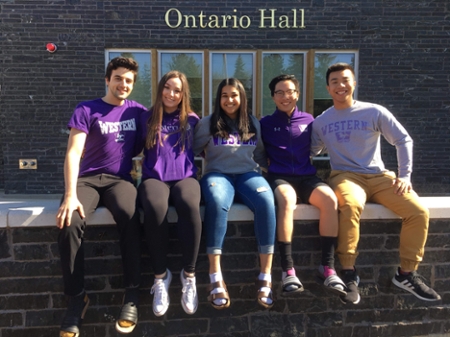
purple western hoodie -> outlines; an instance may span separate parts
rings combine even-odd
[[[273,174],[290,175],[311,175],[316,174],[316,168],[311,164],[310,157],[311,131],[314,118],[311,114],[299,111],[297,106],[290,117],[285,113],[277,109],[272,115],[262,118],[260,122],[261,126],[262,137],[267,154],[270,163],[268,171]]]
[[[162,145],[158,142],[150,149],[145,148],[145,140],[147,132],[147,127],[142,127],[143,131],[140,137],[144,145],[144,156],[142,167],[142,180],[153,178],[165,182],[182,180],[183,179],[196,176],[197,169],[194,160],[194,154],[192,149],[193,141],[194,129],[200,118],[193,112],[189,113],[186,137],[185,150],[181,152],[181,146],[178,142],[181,135],[179,131],[179,110],[172,113],[164,113],[161,128],[161,133]],[[141,120],[142,125],[146,126],[151,115],[152,111],[143,114]]]

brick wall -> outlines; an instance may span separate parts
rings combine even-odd
[[[109,48],[141,48],[201,50],[257,50],[355,49],[359,51],[359,98],[388,106],[415,139],[413,184],[421,194],[446,194],[450,189],[450,177],[447,170],[450,165],[449,108],[450,60],[448,46],[449,22],[449,5],[447,0],[411,1],[398,0],[386,1],[355,0],[351,1],[318,0],[269,2],[265,1],[222,1],[219,5],[208,1],[171,2],[160,0],[149,1],[41,0],[0,0],[0,30],[2,34],[0,56],[1,71],[0,109],[2,141],[0,153],[3,157],[4,187],[6,193],[61,193],[63,188],[63,161],[67,139],[65,126],[77,102],[102,96],[104,92],[104,49]],[[198,15],[202,9],[206,15],[232,15],[235,8],[238,15],[248,15],[254,23],[259,20],[258,8],[277,8],[277,14],[287,14],[294,8],[305,8],[305,29],[260,29],[256,23],[246,29],[171,29],[164,22],[165,11],[174,6],[184,14]],[[38,171],[18,171],[18,158],[38,158]],[[385,145],[384,158],[389,168],[396,169],[394,149]],[[50,40],[59,46],[58,53],[50,54],[44,48]]]
[[[292,337],[349,336],[379,337],[414,336],[448,336],[450,332],[449,314],[450,296],[450,250],[448,244],[450,233],[450,219],[431,220],[425,256],[419,270],[443,297],[442,303],[431,304],[418,300],[412,295],[395,288],[390,281],[398,261],[398,241],[400,225],[399,220],[366,220],[362,222],[361,249],[357,264],[361,278],[362,301],[356,306],[344,306],[336,296],[330,296],[315,279],[315,269],[320,262],[319,239],[317,221],[296,221],[293,251],[295,264],[306,289],[298,299],[286,299],[279,296],[274,307],[269,311],[260,309],[255,300],[253,282],[258,272],[258,260],[252,222],[230,223],[224,247],[223,270],[232,301],[230,309],[219,311],[213,309],[207,302],[208,265],[203,242],[198,262],[197,279],[200,303],[197,313],[191,316],[186,315],[180,305],[181,287],[178,274],[181,268],[180,248],[177,241],[172,241],[169,265],[175,275],[170,289],[171,305],[166,315],[161,318],[154,317],[149,292],[153,279],[147,255],[143,257],[143,279],[139,323],[132,336],[237,336],[273,336]],[[55,227],[0,229],[0,337],[45,337],[56,336],[66,303],[62,291],[58,251],[55,243],[58,231]],[[121,279],[121,263],[116,229],[112,226],[91,226],[86,233],[86,285],[91,301],[82,330],[82,336],[118,336],[114,329],[114,320],[118,312],[122,298]],[[274,269],[274,291],[279,295],[281,271],[277,254]],[[176,237],[173,226],[172,237]]]

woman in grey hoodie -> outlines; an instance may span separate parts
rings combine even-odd
[[[256,282],[258,303],[267,309],[273,306],[271,271],[274,246],[276,224],[273,193],[267,182],[260,174],[260,167],[268,167],[262,140],[259,121],[248,112],[245,90],[241,82],[233,77],[222,81],[218,87],[213,114],[202,119],[195,128],[194,145],[194,150],[196,154],[202,153],[205,159],[205,166],[202,179],[200,183],[205,204],[205,213],[204,222],[206,233],[207,252],[210,265],[209,273],[211,282],[208,299],[214,308],[221,309],[230,306],[230,299],[222,275],[220,264],[223,243],[227,228],[228,212],[235,199],[249,207],[254,213],[255,236],[257,241],[260,260],[260,273]]]

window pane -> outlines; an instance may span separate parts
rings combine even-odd
[[[273,113],[275,109],[275,105],[272,99],[268,86],[270,82],[274,77],[283,74],[295,75],[300,83],[300,96],[297,105],[301,111],[302,110],[303,104],[304,89],[302,85],[303,81],[304,55],[296,53],[263,53],[262,67],[263,71],[262,96],[262,116],[269,115]]]
[[[219,83],[224,79],[233,77],[239,79],[244,86],[248,101],[248,108],[253,112],[253,73],[254,69],[253,62],[253,53],[212,53],[211,58],[211,91],[212,103],[211,107],[214,107],[216,94]]]
[[[164,52],[160,54],[161,63],[161,76],[172,70],[176,70],[185,74],[188,80],[191,93],[191,106],[194,112],[198,114],[201,118],[203,109],[203,62],[202,53],[166,53]]]
[[[109,60],[119,56],[132,58],[137,61],[139,65],[139,69],[137,79],[132,92],[129,97],[129,99],[137,101],[143,105],[147,108],[151,106],[151,54],[142,52],[109,52]]]
[[[329,66],[335,63],[340,62],[344,62],[350,64],[356,69],[355,53],[330,53],[316,52],[315,57],[314,82],[314,116],[321,114],[325,110],[333,105],[332,100],[326,89],[326,73]]]

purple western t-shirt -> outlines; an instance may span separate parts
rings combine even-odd
[[[100,174],[109,174],[117,176],[127,180],[132,181],[130,173],[132,169],[132,158],[137,154],[135,150],[138,131],[138,124],[142,113],[146,111],[145,107],[138,103],[130,100],[125,100],[122,106],[109,105],[100,98],[90,101],[82,102],[76,107],[72,116],[68,124],[68,128],[74,128],[85,132],[87,136],[84,155],[81,161],[79,177]]]
[[[193,112],[189,113],[186,133],[185,148],[183,152],[179,141],[181,136],[179,117],[180,117],[179,110],[172,113],[163,113],[161,132],[162,145],[158,142],[150,149],[144,148],[144,158],[142,168],[142,180],[153,178],[165,182],[182,180],[183,179],[196,176],[197,168],[195,165],[193,149],[193,141],[194,129],[200,118]],[[147,130],[146,126],[152,112],[150,111],[141,116],[142,133],[139,139],[145,144]]]

